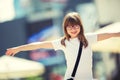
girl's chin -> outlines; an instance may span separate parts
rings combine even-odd
[[[71,36],[71,38],[76,38],[78,36]]]

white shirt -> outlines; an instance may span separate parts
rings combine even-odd
[[[95,34],[86,34],[86,38],[88,41],[88,47],[86,48],[83,47],[81,56],[79,64],[77,70],[75,77],[75,80],[91,80],[93,79],[92,74],[92,54],[91,45],[96,42],[97,42],[97,35]],[[52,44],[55,50],[63,50],[64,52],[67,64],[67,69],[65,75],[64,80],[66,80],[71,77],[71,76],[75,63],[78,53],[79,46],[80,40],[79,42],[78,38],[75,38],[71,39],[69,41],[67,40],[65,40],[66,47],[64,47],[61,43],[61,39],[56,40],[52,41]]]

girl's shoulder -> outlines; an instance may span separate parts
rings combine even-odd
[[[96,36],[98,34],[94,33],[85,33],[85,36]]]
[[[95,33],[87,33],[86,32],[85,37],[89,39],[89,38],[96,37],[97,37],[97,34]]]
[[[89,43],[93,43],[97,42],[97,34],[95,33],[86,33],[85,36]]]

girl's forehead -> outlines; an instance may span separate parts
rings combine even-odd
[[[67,26],[71,26],[78,25],[78,23],[73,22],[69,22],[67,25]]]

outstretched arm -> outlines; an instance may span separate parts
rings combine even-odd
[[[44,41],[46,42],[36,42],[28,44],[15,47],[7,49],[6,54],[7,55],[12,55],[13,56],[17,53],[21,51],[36,50],[34,49],[45,48],[51,48],[52,50],[53,47],[51,42]]]
[[[96,35],[98,36],[97,39],[99,41],[107,39],[113,37],[120,37],[120,32],[116,32],[118,33],[103,33]]]

